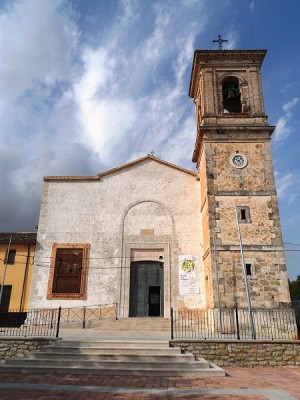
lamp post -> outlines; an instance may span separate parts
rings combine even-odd
[[[256,334],[255,332],[253,320],[251,303],[249,291],[247,276],[247,274],[244,257],[243,250],[242,238],[241,235],[239,221],[238,215],[237,206],[235,206],[236,221],[237,225],[238,235],[240,247],[241,260],[242,262],[244,279],[245,283],[247,302],[248,306],[249,318],[251,333],[252,339],[256,339]]]
[[[222,325],[222,316],[220,296],[219,280],[218,271],[218,265],[217,258],[216,247],[215,234],[213,234],[213,240],[214,254],[214,258],[215,262],[214,262],[216,277],[217,288],[218,304],[219,314],[218,312],[219,318],[219,324],[221,332],[221,335],[223,330]]]

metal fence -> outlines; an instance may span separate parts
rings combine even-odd
[[[171,309],[171,338],[219,339],[282,339],[297,339],[298,337],[295,313],[294,309],[252,309],[252,316],[254,328],[254,332],[252,332],[250,322],[250,317],[248,309],[226,309],[219,310],[215,309],[209,310],[175,310]]]
[[[44,309],[26,310],[21,312],[17,311],[0,312],[0,336],[25,337],[31,337],[54,336],[58,337],[59,331],[60,314],[61,310],[60,308],[56,309]]]
[[[79,323],[82,324],[82,328],[85,329],[88,322],[107,319],[113,319],[117,320],[118,318],[117,312],[118,304],[116,303],[112,303],[110,304],[104,304],[84,306],[80,307],[64,308],[61,309],[61,318],[60,322],[62,325]]]
[[[60,327],[79,323],[82,328],[86,328],[87,323],[100,320],[109,319],[118,319],[117,313],[118,303],[113,303],[111,304],[103,304],[69,308],[47,309],[38,309],[19,311],[0,312],[0,336],[19,336],[24,337],[59,336],[59,331]]]

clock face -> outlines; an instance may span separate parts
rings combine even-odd
[[[242,154],[238,153],[231,156],[231,160],[230,160],[232,165],[237,168],[244,168],[247,164],[247,157]]]

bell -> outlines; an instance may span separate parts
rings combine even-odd
[[[234,91],[233,90],[229,90],[228,92],[227,99],[231,99],[236,97]]]

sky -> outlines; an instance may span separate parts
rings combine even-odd
[[[38,223],[43,177],[51,175],[93,175],[145,155],[153,150],[156,156],[195,171],[195,165],[191,160],[196,133],[194,103],[187,95],[194,49],[216,49],[217,45],[211,41],[221,34],[227,41],[225,49],[268,49],[262,69],[262,75],[265,106],[270,125],[277,125],[272,141],[273,158],[289,277],[294,280],[300,272],[300,214],[299,210],[300,190],[299,124],[300,112],[300,0],[18,0],[0,0],[0,232],[33,231]]]

